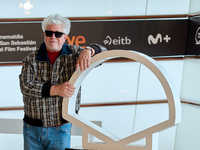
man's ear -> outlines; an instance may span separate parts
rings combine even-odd
[[[66,34],[64,34],[64,39],[66,40],[68,35]]]
[[[46,36],[44,31],[44,42],[46,37]]]

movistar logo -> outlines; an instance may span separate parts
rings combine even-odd
[[[131,40],[130,39],[129,40],[127,36],[123,37],[118,36],[118,37],[113,39],[108,35],[107,37],[106,35],[106,39],[102,42],[106,45],[106,44],[110,45],[112,44],[115,45],[130,45],[131,44]]]
[[[149,45],[153,44],[157,44],[158,42],[162,43],[163,39],[166,43],[170,42],[168,41],[171,40],[171,37],[167,36],[169,35],[164,35],[166,36],[162,38],[162,35],[159,33],[158,33],[155,38],[151,35],[148,36],[148,43]]]

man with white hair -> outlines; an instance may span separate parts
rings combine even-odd
[[[19,76],[20,80],[20,87],[23,95],[24,109],[25,114],[24,119],[23,133],[24,137],[24,150],[45,150],[49,149],[62,150],[66,148],[70,148],[71,136],[71,123],[70,123],[62,118],[62,105],[63,97],[70,97],[74,94],[75,88],[73,85],[68,84],[69,79],[78,67],[83,71],[89,67],[91,56],[106,50],[107,49],[97,44],[91,44],[85,48],[75,45],[65,44],[65,42],[69,33],[71,24],[68,19],[57,14],[51,15],[45,18],[42,23],[42,27],[44,34],[44,43],[41,44],[40,48],[26,57],[23,61],[23,65],[21,73]],[[77,94],[76,112],[78,112],[80,105],[80,89],[78,96]]]

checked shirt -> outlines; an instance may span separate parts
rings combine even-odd
[[[30,118],[42,120],[42,123],[44,127],[56,126],[62,124],[62,105],[63,97],[57,96],[42,96],[43,91],[43,87],[48,84],[55,85],[61,84],[69,80],[72,75],[76,69],[76,62],[80,53],[84,49],[79,46],[72,45],[68,44],[68,45],[64,44],[62,49],[58,57],[52,66],[50,62],[46,52],[46,47],[44,42],[37,51],[31,53],[23,60],[23,64],[21,74],[19,75],[21,91],[23,95],[24,109],[25,114]],[[78,112],[80,105],[80,91],[77,96],[76,107],[76,111]],[[92,44],[99,47],[101,51],[106,51],[106,49],[98,44]]]

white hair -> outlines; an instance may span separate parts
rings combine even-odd
[[[44,33],[48,25],[54,24],[57,25],[62,25],[63,29],[63,32],[68,35],[70,31],[71,25],[70,20],[68,18],[64,17],[60,16],[62,15],[57,14],[53,14],[48,16],[43,20],[42,25],[42,29]]]

